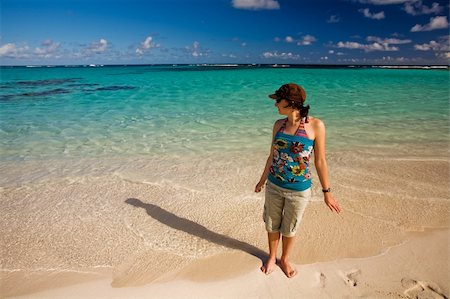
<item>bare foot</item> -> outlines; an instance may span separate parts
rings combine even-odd
[[[280,267],[288,278],[290,278],[294,277],[297,273],[295,269],[293,269],[288,261],[285,261],[281,260],[280,263]]]
[[[262,272],[266,274],[267,275],[273,272],[274,267],[276,263],[276,258],[269,258],[264,265],[260,268]]]

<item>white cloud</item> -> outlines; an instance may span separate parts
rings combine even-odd
[[[415,0],[359,0],[360,3],[368,4],[381,5],[399,4],[400,4],[413,1]]]
[[[231,58],[237,58],[237,56],[233,54],[222,54],[222,57]]]
[[[420,44],[413,45],[415,49],[421,51],[433,51],[440,55],[445,54],[450,51],[450,36],[448,35],[440,38],[439,41],[432,40],[428,43]]]
[[[397,51],[400,49],[397,47],[393,46],[389,46],[389,44],[385,43],[384,44],[375,42],[371,44],[363,44],[356,42],[338,42],[337,46],[338,48],[357,49],[361,49],[367,52],[376,51]]]
[[[145,39],[145,40],[142,44],[142,48],[144,49],[148,49],[152,47],[154,47],[154,43],[152,43],[152,39],[153,40],[151,36],[150,36]]]
[[[137,55],[142,55],[147,51],[150,49],[159,47],[160,45],[155,43],[152,37],[150,36],[148,36],[140,45],[135,51]]]
[[[314,36],[308,35],[304,35],[306,36],[303,36],[301,40],[297,42],[297,45],[310,45],[317,40]]]
[[[286,36],[285,41],[289,43],[295,42],[294,41],[294,39],[290,36]]]
[[[364,45],[357,42],[340,42],[342,41],[338,42],[337,47],[339,48],[356,49],[363,49],[364,47]]]
[[[55,55],[60,46],[60,43],[56,43],[51,40],[44,40],[46,41],[42,42],[41,47],[37,47],[34,52],[36,55],[42,58],[56,58]]]
[[[407,62],[411,60],[409,58],[401,57],[394,57],[388,56],[384,56],[380,59],[384,62]],[[375,59],[375,61],[381,60],[379,59]]]
[[[327,23],[337,23],[341,20],[340,19],[339,15],[331,15],[329,19],[328,18]]]
[[[108,46],[108,42],[107,40],[102,38],[97,42],[93,42],[89,45],[81,45],[82,49],[78,50],[73,50],[72,54],[70,55],[76,59],[86,59],[91,57],[96,54],[101,54],[105,52],[107,50]]]
[[[231,5],[235,8],[239,9],[258,10],[264,10],[262,9],[272,10],[279,9],[280,7],[278,1],[274,0],[233,0]]]
[[[411,32],[431,31],[433,30],[442,29],[448,28],[449,24],[447,18],[447,16],[436,16],[438,17],[430,18],[430,23],[423,25],[417,24],[411,28]]]
[[[402,39],[390,38],[381,38],[374,36],[368,36],[367,39],[367,41],[371,41],[383,44],[405,44],[410,43],[413,41],[409,39],[400,40]]]
[[[413,45],[416,50],[424,51],[435,50],[439,48],[440,48],[440,44],[437,42],[433,40],[428,43],[420,44]]]
[[[261,55],[265,58],[270,58],[287,59],[297,60],[301,57],[297,54],[294,54],[290,52],[286,53],[286,52],[279,53],[278,51],[271,52],[267,51],[269,52],[265,52]]]
[[[15,51],[16,53],[16,48],[15,44],[9,43],[0,47],[0,57],[1,57],[13,54]]]
[[[413,15],[413,16],[417,15],[428,14],[437,14],[441,12],[444,8],[437,3],[436,2],[432,3],[431,7],[422,4],[422,1],[418,0],[420,1],[414,2],[409,2],[405,3],[404,8],[405,11],[409,14]]]
[[[291,43],[296,42],[298,46],[303,45],[310,45],[317,40],[314,36],[308,35],[306,35],[302,37],[298,40],[295,39],[291,36],[286,36],[283,40],[287,43]],[[275,37],[274,40],[276,42],[280,42],[282,39],[278,37]]]
[[[200,50],[200,46],[199,42],[195,41],[194,41],[192,49],[193,49],[192,54],[192,56],[196,57],[201,56],[203,56],[203,54]]]
[[[376,13],[371,13],[368,7],[364,9],[359,9],[358,11],[363,13],[365,17],[378,20],[384,19],[385,17],[384,11],[383,11]]]
[[[328,54],[332,55],[336,55],[340,56],[345,55],[345,54],[341,52],[337,52],[334,50],[330,50],[329,49]]]
[[[242,42],[241,45],[242,47],[246,47],[247,45],[247,43],[246,42]]]
[[[106,51],[108,45],[108,41],[107,40],[102,38],[99,42],[95,42],[90,46],[89,50],[96,53],[101,53]]]
[[[12,43],[8,43],[0,47],[0,57],[17,58],[26,58],[30,55],[26,53],[29,49],[30,48],[26,45],[22,46],[17,46],[16,44]]]
[[[194,57],[199,57],[208,56],[209,52],[209,50],[206,50],[201,47],[199,42],[198,41],[194,41],[192,45],[193,46],[186,46],[184,50],[190,55]]]

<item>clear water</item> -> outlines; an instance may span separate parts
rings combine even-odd
[[[427,146],[431,144],[447,146],[449,139],[449,72],[444,70],[346,69],[252,68],[222,68],[175,66],[119,66],[115,67],[2,68],[0,91],[0,160],[7,161],[58,158],[143,155],[150,154],[187,154],[252,151],[268,151],[273,121],[280,117],[267,95],[273,92],[283,83],[296,82],[305,87],[311,107],[310,114],[322,119],[326,123],[328,148],[334,150],[364,147]]]

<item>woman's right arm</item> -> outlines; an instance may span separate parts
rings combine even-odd
[[[255,192],[259,193],[263,187],[268,177],[270,169],[272,165],[273,157],[274,146],[273,145],[274,137],[276,133],[279,129],[282,123],[283,122],[279,120],[274,123],[273,130],[272,139],[269,156],[268,156],[264,170],[259,182],[257,184],[255,188]]]

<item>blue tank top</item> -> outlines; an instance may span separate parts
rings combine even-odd
[[[273,159],[268,178],[269,181],[280,187],[293,190],[302,191],[311,187],[311,175],[309,167],[309,161],[313,150],[314,140],[308,138],[304,126],[304,119],[302,119],[298,128],[294,135],[284,133],[287,121],[287,118],[281,127],[275,135],[274,140],[274,146]]]

